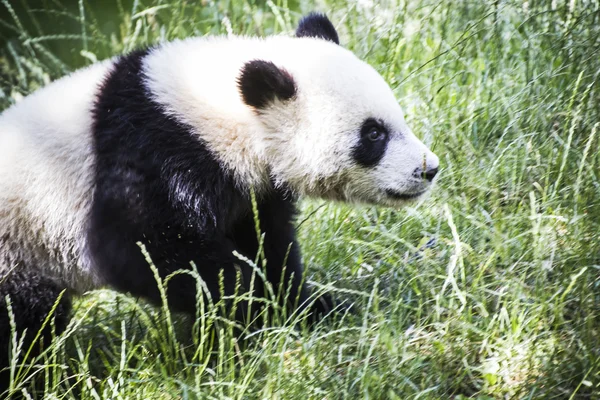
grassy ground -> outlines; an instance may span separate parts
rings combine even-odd
[[[600,141],[600,7],[597,1],[465,1],[391,2],[326,0],[314,5],[304,1],[118,1],[87,2],[0,0],[0,107],[6,107],[38,87],[76,67],[150,43],[173,38],[218,33],[252,34],[291,33],[299,16],[314,9],[328,12],[340,32],[343,43],[378,69],[395,90],[414,131],[440,155],[443,170],[433,196],[424,203],[401,211],[373,208],[351,208],[316,200],[304,202],[299,231],[309,278],[356,302],[357,315],[342,318],[309,334],[281,325],[257,333],[243,346],[235,342],[228,325],[209,314],[195,323],[106,290],[81,298],[70,329],[58,339],[38,374],[47,374],[47,398],[142,399],[156,398],[407,399],[521,398],[600,399]]]

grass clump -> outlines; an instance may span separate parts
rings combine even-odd
[[[195,322],[175,317],[168,324],[163,311],[106,290],[82,298],[71,326],[44,356],[47,398],[293,398],[458,399],[523,398],[600,399],[600,161],[599,144],[600,4],[594,1],[551,2],[487,1],[382,2],[327,0],[314,5],[303,1],[258,2],[235,0],[224,2],[132,1],[88,2],[0,0],[0,107],[4,108],[46,83],[80,66],[141,46],[189,35],[230,34],[265,35],[292,31],[299,16],[315,9],[327,12],[338,28],[343,44],[373,65],[390,83],[406,111],[410,127],[441,157],[442,172],[431,199],[401,211],[305,201],[302,206],[300,238],[308,274],[318,282],[333,282],[323,287],[353,300],[358,313],[312,332],[301,332],[285,324],[260,331],[246,347],[237,343],[227,324],[208,312],[203,318],[206,336],[189,334]]]

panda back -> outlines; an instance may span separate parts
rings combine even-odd
[[[97,91],[114,61],[106,61],[76,72],[55,82],[27,97],[0,115],[0,272],[16,265],[20,268],[35,268],[43,273],[57,278],[73,289],[81,291],[97,286],[98,282],[85,259],[83,249],[84,228],[91,201],[93,155],[91,145],[92,110]]]

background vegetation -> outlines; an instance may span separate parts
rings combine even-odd
[[[306,200],[299,222],[304,257],[310,278],[356,303],[357,315],[338,318],[310,333],[283,324],[256,332],[244,343],[236,342],[229,325],[210,312],[196,323],[110,291],[93,292],[80,300],[71,326],[42,358],[46,367],[30,369],[45,380],[47,399],[158,398],[405,399],[523,398],[600,399],[600,131],[600,4],[596,1],[431,0],[423,1],[328,0],[316,2],[289,0],[168,1],[152,0],[63,1],[0,0],[0,108],[6,108],[36,89],[78,67],[141,46],[192,35],[292,33],[299,16],[315,9],[327,12],[340,31],[343,44],[378,69],[394,89],[414,131],[441,156],[442,170],[434,195],[423,203],[399,211],[375,208],[355,208]],[[22,368],[12,390],[30,390]]]

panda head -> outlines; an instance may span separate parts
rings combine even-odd
[[[395,206],[420,198],[431,187],[439,165],[438,157],[415,137],[405,122],[402,111],[388,85],[374,69],[340,46],[337,32],[326,16],[312,13],[300,22],[293,44],[281,38],[272,38],[273,47],[277,49],[269,59],[256,59],[248,61],[243,65],[238,78],[238,85],[242,100],[252,110],[260,125],[259,142],[262,156],[275,183],[300,194],[340,201]]]

